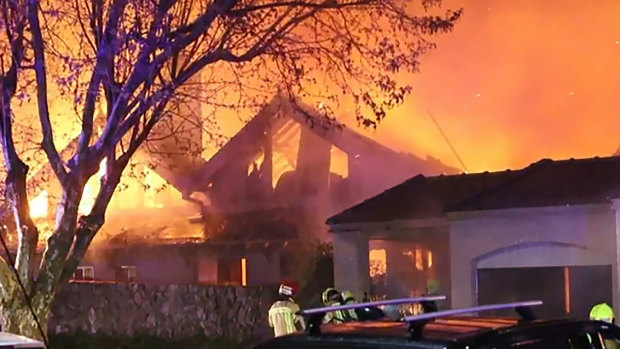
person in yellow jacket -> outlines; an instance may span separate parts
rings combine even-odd
[[[591,320],[607,322],[612,324],[615,323],[615,318],[613,310],[608,304],[604,303],[596,304],[591,310],[590,315]]]
[[[343,305],[342,295],[334,288],[327,288],[322,295],[322,301],[325,306],[336,306]],[[335,311],[326,313],[323,320],[324,323],[342,323],[346,322],[348,318],[344,311]]]
[[[342,291],[341,295],[343,302],[342,304],[345,305],[353,304],[357,304],[357,302],[353,295],[350,291],[344,290],[346,291]],[[358,321],[358,317],[356,312],[355,309],[350,309],[345,311],[348,316],[351,321]]]
[[[294,297],[298,290],[298,285],[293,282],[284,282],[279,286],[278,299],[271,307],[268,313],[269,325],[273,328],[275,337],[284,336],[306,328],[303,318],[299,315],[300,309],[299,305],[295,302]]]
[[[590,316],[590,320],[608,322],[606,323],[615,324],[615,318],[613,310],[607,303],[601,303],[596,305],[591,309]],[[603,338],[604,343],[606,348],[619,348],[618,344],[615,340],[611,339]]]

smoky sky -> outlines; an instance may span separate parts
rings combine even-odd
[[[612,155],[620,144],[620,20],[620,0],[600,0],[595,2],[568,0],[541,1],[537,0],[449,0],[444,2],[444,8],[464,8],[464,15],[452,33],[433,38],[439,47],[422,58],[421,72],[413,76],[403,76],[401,81],[410,83],[414,88],[413,94],[403,106],[392,112],[376,131],[361,131],[343,109],[340,118],[353,127],[398,151],[410,152],[422,157],[430,155],[461,169],[459,163],[427,113],[435,117],[470,172],[523,167],[542,158],[560,159]],[[227,115],[220,123],[224,132],[233,135],[242,124],[235,116]]]
[[[445,7],[464,7],[464,16],[452,33],[437,39],[438,49],[423,58],[420,74],[411,78],[415,93],[405,105],[387,119],[374,134],[376,139],[398,150],[434,156],[457,167],[458,162],[428,115],[433,114],[470,171],[497,170],[524,166],[541,158],[560,158],[602,156],[612,155],[620,144],[618,133],[620,126],[620,1],[602,0],[594,2],[567,0],[542,1],[536,0],[455,0],[445,2]]]

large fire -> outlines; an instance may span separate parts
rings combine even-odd
[[[46,218],[48,215],[48,211],[49,201],[48,194],[47,190],[43,190],[43,191],[31,200],[29,204],[30,208],[30,212],[31,218],[35,219],[42,218]]]
[[[616,95],[620,79],[620,67],[617,63],[620,53],[620,3],[609,0],[600,0],[595,7],[579,2],[568,2],[561,4],[531,0],[497,2],[489,0],[445,0],[445,8],[465,7],[465,14],[453,33],[435,38],[439,45],[438,49],[423,57],[420,75],[402,78],[415,82],[414,95],[401,107],[393,112],[376,131],[362,131],[380,142],[398,150],[424,156],[429,153],[457,167],[457,160],[427,113],[434,115],[470,171],[477,171],[519,167],[543,157],[576,157],[611,154],[618,146],[615,131],[620,125],[620,119],[614,115],[619,106]],[[124,180],[126,188],[116,193],[110,208],[111,214],[129,208],[161,208],[181,201],[180,194],[172,189],[161,191],[166,182],[153,171],[146,168],[144,182]],[[226,136],[233,136],[251,116],[222,111],[217,114],[221,132]],[[41,220],[53,214],[50,204],[53,193],[43,190],[30,199],[31,217]],[[288,153],[293,151],[284,144],[280,150],[274,149],[274,186],[282,173],[295,169],[295,158]],[[99,188],[99,179],[105,172],[105,164],[101,165],[99,173],[88,182],[78,209],[83,214],[90,210]],[[60,147],[78,133],[79,125],[68,118],[56,118],[54,127],[58,134],[73,135],[58,142]],[[331,166],[332,171],[347,177],[347,156],[334,147]],[[414,268],[431,267],[434,261],[430,252],[424,256],[413,251]],[[351,105],[345,103],[337,112],[350,127],[355,127]],[[53,98],[51,108],[57,112],[72,110],[72,101]],[[36,105],[31,104],[16,109],[16,113],[36,115]],[[212,144],[206,144],[205,159],[217,150]],[[375,254],[377,264],[385,258]]]
[[[98,171],[96,175],[90,178],[86,185],[77,211],[81,214],[88,214],[92,208],[94,204],[97,194],[99,191],[101,178],[105,175],[106,167],[106,160],[104,159],[101,163]]]
[[[620,86],[620,2],[609,0],[597,1],[595,7],[581,1],[561,1],[517,0],[511,1],[472,0],[444,0],[445,8],[464,7],[464,14],[452,33],[434,38],[438,45],[437,49],[422,57],[421,71],[418,75],[402,77],[414,86],[413,94],[404,104],[388,116],[376,131],[368,130],[366,134],[394,149],[422,156],[429,154],[460,168],[458,161],[428,114],[433,114],[471,173],[521,167],[545,157],[564,158],[612,155],[620,143],[615,132],[620,126],[617,92]],[[222,111],[219,121],[223,133],[229,136],[235,134],[243,124],[235,112]],[[352,106],[344,104],[338,115],[351,127],[356,127]]]

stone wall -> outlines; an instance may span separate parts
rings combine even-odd
[[[183,338],[202,335],[209,337],[224,337],[242,340],[267,331],[267,312],[275,290],[265,288],[188,285],[155,286],[135,284],[93,283],[70,283],[58,296],[53,306],[49,324],[50,333],[69,333],[82,332],[115,336],[149,335],[170,338]]]

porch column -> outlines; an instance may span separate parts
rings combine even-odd
[[[613,275],[612,276],[612,280],[613,284],[612,293],[613,308],[615,312],[616,319],[620,319],[620,199],[616,199],[611,201],[613,202],[612,206],[615,212],[615,240],[614,242],[616,247],[615,252],[615,262],[612,266]]]
[[[334,259],[334,269],[335,287],[339,290],[348,290],[352,292],[358,300],[362,299],[364,292],[370,292],[369,259],[369,238],[361,232],[356,232],[335,232],[333,235]]]
[[[477,273],[476,266],[472,264],[472,258],[470,244],[480,242],[472,242],[467,236],[464,231],[460,231],[459,226],[453,223],[450,228],[450,282],[451,286],[450,293],[451,297],[450,302],[451,307],[457,308],[460,307],[469,307],[477,304],[476,289],[477,279]]]

